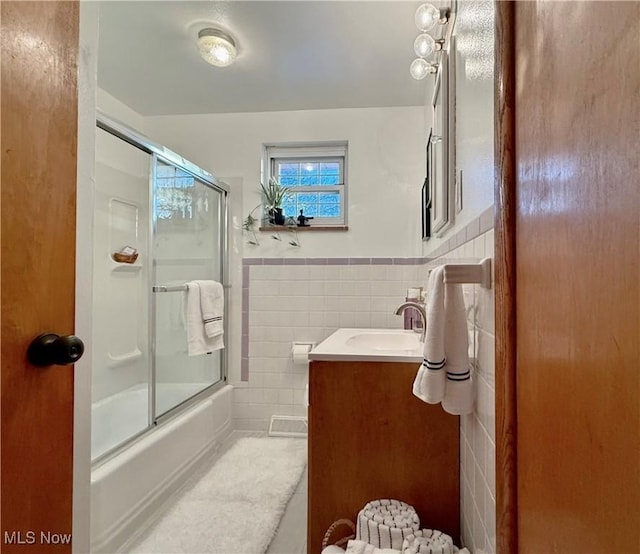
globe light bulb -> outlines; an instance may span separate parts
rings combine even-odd
[[[436,43],[434,39],[427,33],[423,33],[418,36],[414,42],[414,50],[417,56],[422,58],[426,58],[436,50]]]
[[[438,67],[431,64],[422,58],[417,58],[411,63],[410,68],[410,73],[413,78],[417,80],[423,79],[429,74],[435,73]]]
[[[436,7],[431,4],[425,3],[418,7],[415,13],[415,23],[418,29],[422,31],[427,31],[433,28],[440,19],[440,12]]]

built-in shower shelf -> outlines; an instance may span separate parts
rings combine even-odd
[[[127,272],[135,272],[140,271],[144,266],[140,263],[136,263],[132,264],[126,263],[121,263],[111,260],[112,271]]]
[[[136,348],[135,350],[120,355],[116,355],[108,354],[108,366],[111,368],[127,365],[132,362],[142,357],[142,353],[140,349]]]

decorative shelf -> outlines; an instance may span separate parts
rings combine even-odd
[[[294,230],[298,232],[301,231],[348,231],[349,227],[345,225],[337,226],[317,226],[311,225],[309,226],[297,227],[282,225],[283,226],[273,225],[275,226],[260,227],[259,230],[261,232],[269,232],[292,231]]]

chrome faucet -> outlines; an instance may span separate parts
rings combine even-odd
[[[400,315],[408,308],[415,308],[420,314],[423,320],[423,326],[421,334],[421,342],[424,342],[425,338],[426,328],[426,319],[427,321],[426,311],[424,306],[415,302],[408,301],[402,304],[396,309],[395,314]]]

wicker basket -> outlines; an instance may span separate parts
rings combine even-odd
[[[119,263],[124,263],[133,264],[137,260],[138,254],[137,252],[133,254],[124,254],[117,252],[112,254],[113,260]]]
[[[322,549],[326,548],[327,546],[331,544],[342,547],[350,540],[355,539],[355,524],[351,521],[347,519],[339,519],[332,523],[327,530],[322,541]],[[332,537],[336,529],[341,526],[346,526],[350,528],[351,534],[347,536],[343,537],[332,543]]]

